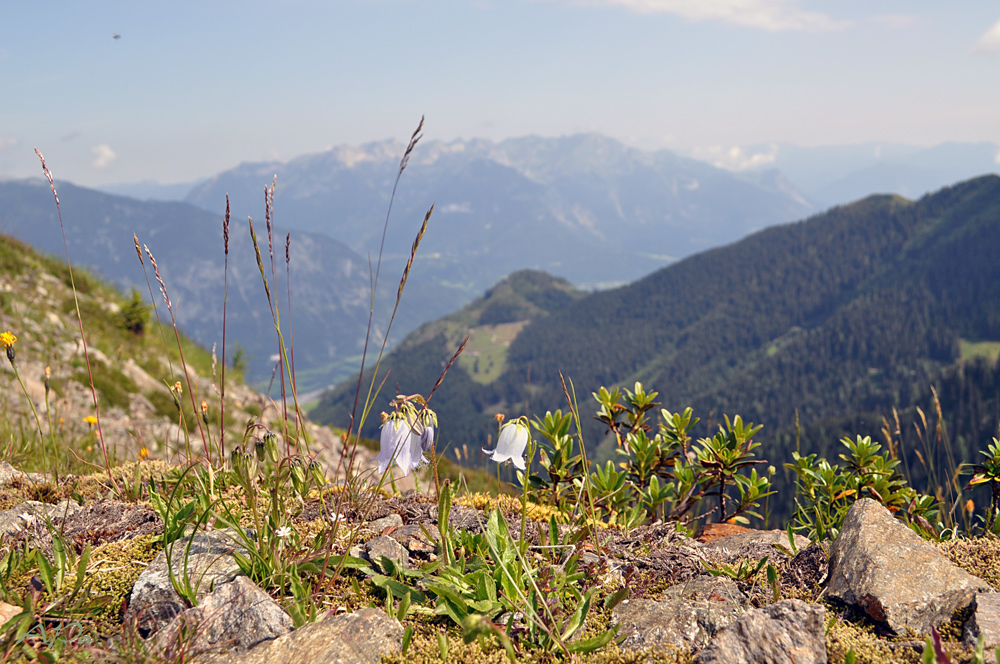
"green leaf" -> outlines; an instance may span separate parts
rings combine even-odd
[[[627,587],[623,587],[611,595],[604,598],[604,609],[609,612],[628,596],[629,592]]]
[[[405,628],[401,645],[401,654],[405,656],[407,654],[414,632],[412,625]]]
[[[52,566],[44,555],[41,550],[36,550],[36,561],[39,571],[39,576],[45,586],[47,591],[51,594],[55,594],[57,590],[55,583],[54,571]]]
[[[616,625],[599,636],[589,639],[576,641],[565,645],[571,653],[587,653],[592,652],[604,647],[616,636],[619,626]]]
[[[408,591],[401,600],[396,615],[397,620],[402,621],[405,619],[409,611],[411,604],[411,599],[412,593]]]

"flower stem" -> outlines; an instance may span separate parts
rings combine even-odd
[[[18,382],[23,392],[34,417],[39,434],[40,441],[44,449],[44,435],[37,412],[32,399],[27,390],[23,382],[15,363],[10,362]],[[56,482],[58,482],[58,459],[53,456],[52,463],[52,467],[51,472]]]

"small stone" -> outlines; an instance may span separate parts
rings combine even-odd
[[[14,605],[8,604],[4,602],[0,602],[0,625],[4,624],[15,616],[22,612],[22,608]]]
[[[245,549],[235,543],[232,536],[223,531],[197,532],[188,551],[188,538],[180,538],[171,544],[171,566],[175,579],[182,584],[187,580],[195,591],[199,601],[219,585],[228,582],[242,573],[232,555],[233,551],[239,551],[245,555],[249,555]],[[171,582],[167,564],[167,552],[163,551],[151,562],[138,578],[132,590],[125,618],[135,620],[139,632],[144,638],[170,623],[176,616],[190,606],[176,591]]]
[[[369,559],[374,563],[381,566],[380,559],[385,557],[395,562],[405,568],[409,568],[408,555],[407,550],[395,540],[388,536],[378,536],[366,542],[365,546]]]
[[[431,554],[437,551],[436,541],[440,541],[440,534],[437,527],[432,524],[410,524],[396,529],[388,535],[406,548],[411,553]],[[435,541],[430,540],[424,533],[425,529]]]
[[[695,664],[826,664],[828,660],[825,641],[825,608],[820,605],[808,604],[800,600],[786,600],[761,609],[751,609],[736,621],[719,631],[708,646],[696,655]]]
[[[950,620],[955,611],[969,606],[977,593],[990,592],[989,584],[957,567],[933,546],[892,516],[884,506],[872,499],[864,498],[854,503],[846,515],[839,535],[830,548],[828,596],[861,608],[873,619],[885,624],[897,634],[904,635],[909,629],[918,634],[924,634]]]
[[[398,528],[403,526],[403,521],[400,515],[396,513],[392,513],[385,517],[373,521],[368,524],[368,528],[377,533],[381,534],[388,528]]]
[[[737,620],[747,605],[747,599],[732,580],[720,577],[699,577],[688,582],[675,585],[667,589],[663,600],[638,599],[622,602],[613,612],[612,623],[620,625],[619,634],[627,636],[621,644],[623,648],[638,649],[667,646],[687,649],[705,646],[719,629]]]
[[[266,640],[276,638],[290,632],[294,626],[292,619],[269,595],[244,576],[237,576],[231,581],[219,585],[196,606],[183,611],[168,625],[159,631],[156,636],[157,642],[165,649],[178,640],[178,635],[194,637],[185,645],[195,650],[221,645],[237,650],[247,650]]]
[[[985,638],[985,647],[992,649],[1000,648],[1000,593],[978,593],[972,603],[973,613],[964,626],[964,640],[966,645],[975,646],[981,634]]]
[[[379,609],[367,608],[356,612],[334,616],[328,615],[320,621],[308,624],[274,640],[267,641],[246,652],[226,655],[217,655],[205,660],[207,664],[269,664],[277,661],[283,664],[377,664],[383,655],[400,652],[404,629],[400,622]]]

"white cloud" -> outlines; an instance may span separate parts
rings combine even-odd
[[[973,47],[973,52],[981,54],[993,53],[1000,50],[1000,22],[996,22],[987,32],[983,34]]]
[[[696,21],[717,20],[770,31],[792,30],[823,31],[843,28],[849,23],[837,20],[822,12],[808,11],[798,8],[799,0],[590,0],[589,4],[620,6],[639,13],[671,13]]]
[[[113,149],[107,144],[101,144],[91,148],[91,152],[96,156],[92,164],[93,168],[101,170],[106,169],[117,159],[117,155]]]
[[[771,144],[768,149],[751,153],[738,146],[727,148],[716,146],[708,148],[697,148],[693,150],[692,155],[695,159],[708,162],[718,168],[733,171],[749,170],[766,166],[775,162],[778,154],[778,146]]]
[[[15,138],[7,136],[0,136],[0,153],[18,146],[18,142]]]

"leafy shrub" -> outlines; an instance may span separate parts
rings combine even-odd
[[[557,410],[532,423],[544,439],[540,444],[540,464],[548,476],[532,475],[527,479],[537,499],[555,505],[567,514],[572,512],[569,502],[582,503],[579,499],[588,490],[594,516],[607,523],[629,528],[654,519],[689,521],[702,518],[748,523],[748,516],[762,517],[758,511],[761,500],[771,494],[769,478],[758,474],[751,466],[767,462],[755,458],[753,437],[761,428],[736,417],[725,421],[714,436],[693,442],[689,433],[698,420],[690,408],[676,414],[661,408],[654,435],[650,414],[659,404],[655,402],[656,392],[647,392],[638,381],[631,390],[601,388],[594,396],[599,405],[596,416],[617,439],[616,453],[624,459],[617,466],[610,460],[590,473],[584,454],[575,452],[578,440],[570,433],[571,415]],[[716,504],[692,515],[703,499],[713,499]]]
[[[936,536],[940,531],[937,521],[939,506],[933,496],[919,493],[907,485],[905,478],[897,471],[899,460],[893,459],[888,451],[880,453],[881,445],[866,437],[857,436],[855,442],[846,437],[840,441],[850,452],[839,457],[847,463],[844,468],[814,454],[803,457],[797,452],[793,452],[794,463],[784,464],[796,474],[796,509],[791,524],[792,529],[802,533],[814,541],[836,538],[846,513],[856,500],[865,496],[876,500],[898,515],[912,528],[924,536]]]

